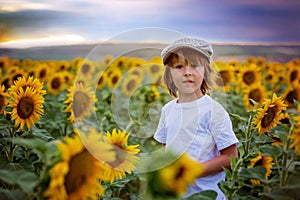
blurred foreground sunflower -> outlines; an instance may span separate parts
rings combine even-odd
[[[51,199],[97,199],[105,192],[99,180],[108,180],[103,171],[102,165],[98,158],[105,162],[112,162],[115,158],[115,154],[112,150],[112,146],[102,141],[102,135],[97,133],[96,129],[91,129],[88,133],[84,133],[76,129],[77,134],[73,137],[68,137],[64,138],[64,141],[58,141],[55,143],[61,153],[61,161],[57,163],[49,170],[50,182],[48,188],[43,193],[44,197]],[[96,158],[94,155],[102,155]]]
[[[125,177],[126,173],[131,174],[133,170],[137,169],[136,168],[135,164],[136,165],[139,160],[139,157],[135,154],[137,154],[141,151],[136,147],[140,146],[138,144],[136,145],[129,145],[128,143],[128,139],[130,135],[129,133],[126,133],[125,129],[124,131],[113,129],[111,133],[107,132],[106,136],[104,136],[104,140],[109,144],[113,144],[113,150],[116,154],[116,160],[112,162],[109,162],[105,163],[105,171],[111,182],[112,182],[116,179],[121,179]]]
[[[180,196],[184,194],[186,192],[188,185],[193,184],[196,179],[197,178],[203,173],[204,169],[203,165],[189,158],[187,154],[183,154],[180,158],[170,165],[160,170],[159,169],[158,176],[162,183],[162,187],[166,189],[168,191],[175,194],[176,196]]]

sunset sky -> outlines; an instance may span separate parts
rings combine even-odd
[[[125,32],[150,27],[160,29],[166,29],[192,36],[203,38],[211,42],[222,43],[279,43],[300,44],[300,1],[292,0],[233,0],[229,1],[207,0],[175,0],[171,1],[157,0],[63,0],[0,0],[0,47],[23,47],[80,43],[86,43],[98,41],[106,41]],[[153,40],[157,40],[160,36],[155,35]],[[161,35],[162,40],[166,36]]]

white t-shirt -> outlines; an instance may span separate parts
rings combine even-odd
[[[171,150],[177,154],[182,154],[186,152],[194,159],[199,162],[204,162],[220,155],[221,150],[239,142],[232,129],[232,123],[228,114],[224,108],[217,102],[207,95],[204,96],[194,101],[185,103],[177,103],[177,98],[167,103],[162,109],[160,120],[154,137],[158,142],[166,144],[166,150]],[[220,181],[225,179],[225,172],[220,172],[213,175],[202,177],[197,179],[194,185],[189,186],[188,191],[185,197],[187,197],[204,190],[215,190],[218,194],[218,199],[225,199],[224,195],[217,185]]]

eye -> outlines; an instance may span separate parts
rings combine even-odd
[[[183,65],[179,64],[178,65],[174,65],[174,67],[175,69],[179,69],[183,68]]]

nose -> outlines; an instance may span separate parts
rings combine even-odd
[[[191,76],[192,74],[192,67],[189,65],[188,65],[184,67],[184,76]]]

